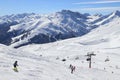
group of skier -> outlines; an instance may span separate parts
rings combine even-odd
[[[13,65],[14,68],[12,69],[16,72],[18,72],[17,65],[18,67],[18,61],[15,61]],[[70,63],[69,68],[71,69],[71,73],[72,75],[75,70],[77,68],[71,64]]]

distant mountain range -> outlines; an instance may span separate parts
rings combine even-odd
[[[16,48],[29,44],[35,43],[36,44],[40,44],[52,42],[65,39],[81,36],[82,36],[88,33],[95,28],[96,28],[102,25],[108,24],[113,21],[117,18],[120,18],[120,12],[118,11],[116,11],[108,15],[102,15],[100,14],[92,15],[85,13],[87,14],[82,14],[78,12],[74,12],[69,10],[62,10],[62,11],[47,15],[43,15],[32,13],[28,14],[28,13],[12,15],[8,15],[0,17],[0,43],[7,45],[12,45]]]

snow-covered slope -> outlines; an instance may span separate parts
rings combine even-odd
[[[57,63],[56,61],[52,61],[43,57],[35,55],[36,54],[31,54],[27,52],[16,50],[13,49],[3,45],[0,45],[0,69],[1,67],[0,74],[0,80],[9,80],[7,79],[11,80],[15,79],[16,80],[65,80],[67,79],[68,80],[70,79],[73,80],[75,79],[78,80],[82,78],[78,78],[78,77],[71,74],[70,73],[69,68],[68,70],[68,66],[63,65],[63,63]],[[19,64],[18,71],[20,72],[14,72],[13,70],[13,66],[12,64],[17,60],[18,62],[18,66]]]

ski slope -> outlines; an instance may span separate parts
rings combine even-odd
[[[59,63],[52,61],[51,61],[47,59],[39,57],[37,57],[37,56],[33,54],[29,55],[24,52],[19,51],[15,50],[12,49],[2,45],[0,45],[1,46],[0,53],[1,53],[0,56],[0,63],[1,63],[0,65],[1,69],[0,76],[0,80],[14,80],[12,79],[19,80],[58,80],[64,78],[63,80],[69,79],[69,75],[71,75],[71,78],[74,79],[78,80],[78,77],[76,76],[74,76],[70,74],[68,69],[67,66],[63,65],[62,64],[62,63],[57,64]],[[18,68],[19,72],[14,72],[12,69],[12,65],[15,60],[18,60],[19,67]],[[63,72],[67,72],[68,73],[63,73]]]
[[[43,45],[31,45],[24,47],[23,47],[20,49],[15,50],[6,46],[0,45],[1,46],[0,51],[0,65],[1,69],[0,76],[0,80],[14,80],[12,79],[19,80],[119,80],[120,78],[120,61],[119,56],[120,58],[119,51],[120,53],[119,48],[112,49],[108,48],[104,48],[104,50],[102,47],[90,46],[82,45],[76,41],[78,40],[76,39],[72,39],[74,40],[67,40],[59,42],[51,43]],[[88,67],[88,62],[86,61],[86,57],[85,55],[90,51],[94,51],[96,55],[96,56],[92,58],[92,67],[90,70]],[[17,60],[19,65],[18,69],[19,71],[20,72],[15,72],[11,69],[13,68],[12,65],[15,60]],[[69,68],[69,64],[75,65],[76,67],[76,69],[74,73],[73,74],[69,73],[72,71]],[[106,62],[104,60],[109,56],[110,61]],[[63,63],[62,59],[66,59],[65,63],[64,61]]]

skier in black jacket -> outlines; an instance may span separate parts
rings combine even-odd
[[[16,68],[17,68],[18,65],[16,60],[13,65],[15,69]]]
[[[18,72],[17,65],[18,67],[17,61],[15,61],[13,65],[14,66],[13,70],[16,72]]]

